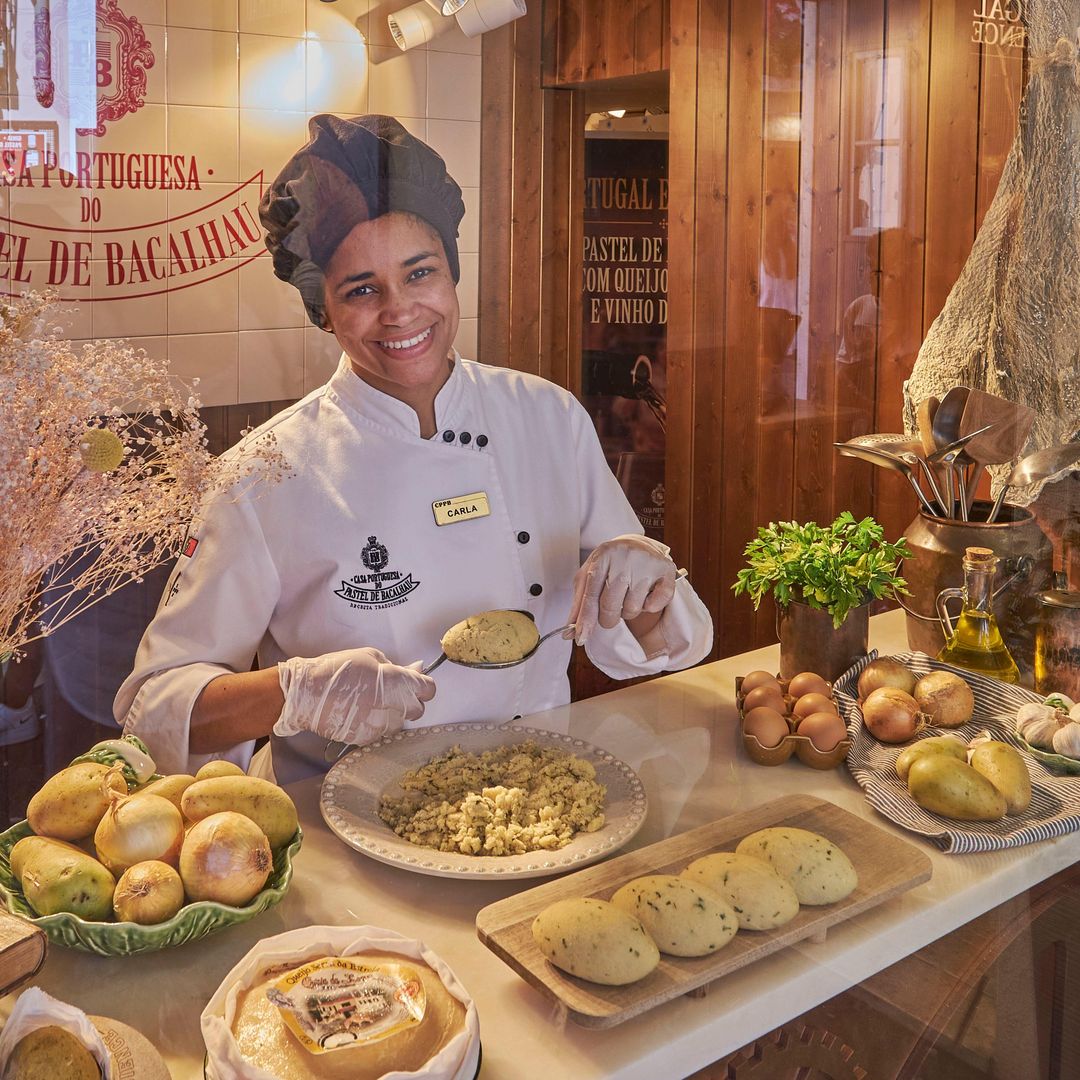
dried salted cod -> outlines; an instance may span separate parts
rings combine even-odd
[[[1025,7],[1031,75],[1020,109],[1020,123],[997,191],[961,273],[921,347],[903,396],[906,430],[915,431],[915,404],[930,396],[943,397],[948,388],[963,383],[1030,406],[1038,413],[1026,452],[1080,437],[1080,48],[1080,0],[1029,0]],[[1045,482],[1010,491],[1009,500],[1025,506],[1037,497]],[[993,469],[995,494],[1009,468]]]

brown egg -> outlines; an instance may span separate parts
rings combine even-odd
[[[831,691],[828,682],[819,675],[813,672],[802,672],[793,677],[789,683],[788,692],[792,697],[797,698],[809,693],[820,693],[827,696]]]
[[[846,737],[846,729],[843,719],[834,711],[814,712],[802,719],[797,726],[797,734],[807,736],[816,750],[826,753],[834,749],[838,743]]]
[[[763,747],[776,747],[790,733],[787,721],[778,711],[768,707],[756,707],[745,714],[743,725],[745,733],[754,736]]]
[[[827,711],[838,712],[836,705],[827,695],[816,692],[809,692],[799,697],[794,706],[793,712],[796,717],[804,717],[816,712]]]
[[[786,704],[778,685],[774,687],[767,685],[762,685],[751,690],[743,699],[743,709],[747,712],[755,708],[763,706],[771,708],[782,714],[786,712]]]
[[[772,674],[763,670],[755,670],[746,675],[743,679],[741,686],[741,692],[745,695],[760,686],[770,686],[775,687],[778,693],[782,693],[779,682]]]

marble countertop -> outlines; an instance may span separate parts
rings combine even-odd
[[[680,998],[608,1031],[587,1030],[569,1022],[477,940],[474,922],[479,909],[537,882],[450,880],[424,876],[373,861],[339,842],[322,822],[318,808],[319,780],[307,780],[290,787],[306,834],[292,887],[280,905],[252,921],[172,951],[121,959],[101,958],[54,947],[36,984],[89,1012],[113,1017],[143,1031],[159,1048],[176,1080],[202,1077],[203,1050],[198,1015],[224,975],[258,939],[312,923],[384,926],[423,940],[451,966],[478,1003],[483,1049],[482,1078],[656,1078],[681,1076],[700,1068],[875,973],[1080,859],[1078,833],[1007,852],[959,856],[943,854],[930,844],[891,825],[867,806],[859,788],[844,767],[820,773],[793,759],[772,769],[751,763],[738,738],[733,678],[756,668],[777,669],[776,645],[526,718],[524,723],[569,734],[605,748],[631,765],[642,779],[650,801],[647,821],[627,851],[792,792],[821,797],[909,840],[931,856],[932,880],[830,931],[825,942],[794,945],[714,983],[704,998]],[[906,650],[902,612],[873,618],[870,644],[885,653]],[[0,1016],[9,1012],[14,998],[0,1001]]]

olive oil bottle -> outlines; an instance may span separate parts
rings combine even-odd
[[[968,547],[963,560],[964,584],[962,589],[945,589],[938,595],[938,608],[946,633],[946,643],[937,658],[961,668],[981,673],[1011,683],[1019,682],[1019,670],[1002,637],[992,610],[993,586],[998,560],[990,548]],[[956,595],[963,599],[963,607],[954,627],[945,606],[945,600]]]

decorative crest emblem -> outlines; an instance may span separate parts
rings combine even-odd
[[[125,15],[118,7],[118,0],[96,0],[96,44],[95,65],[97,92],[97,128],[77,129],[78,134],[104,136],[106,122],[116,121],[144,106],[147,86],[147,71],[155,62],[153,51],[137,18]]]
[[[388,562],[388,549],[377,541],[376,536],[369,536],[368,541],[361,553],[362,561],[367,569],[376,573],[383,570]]]

